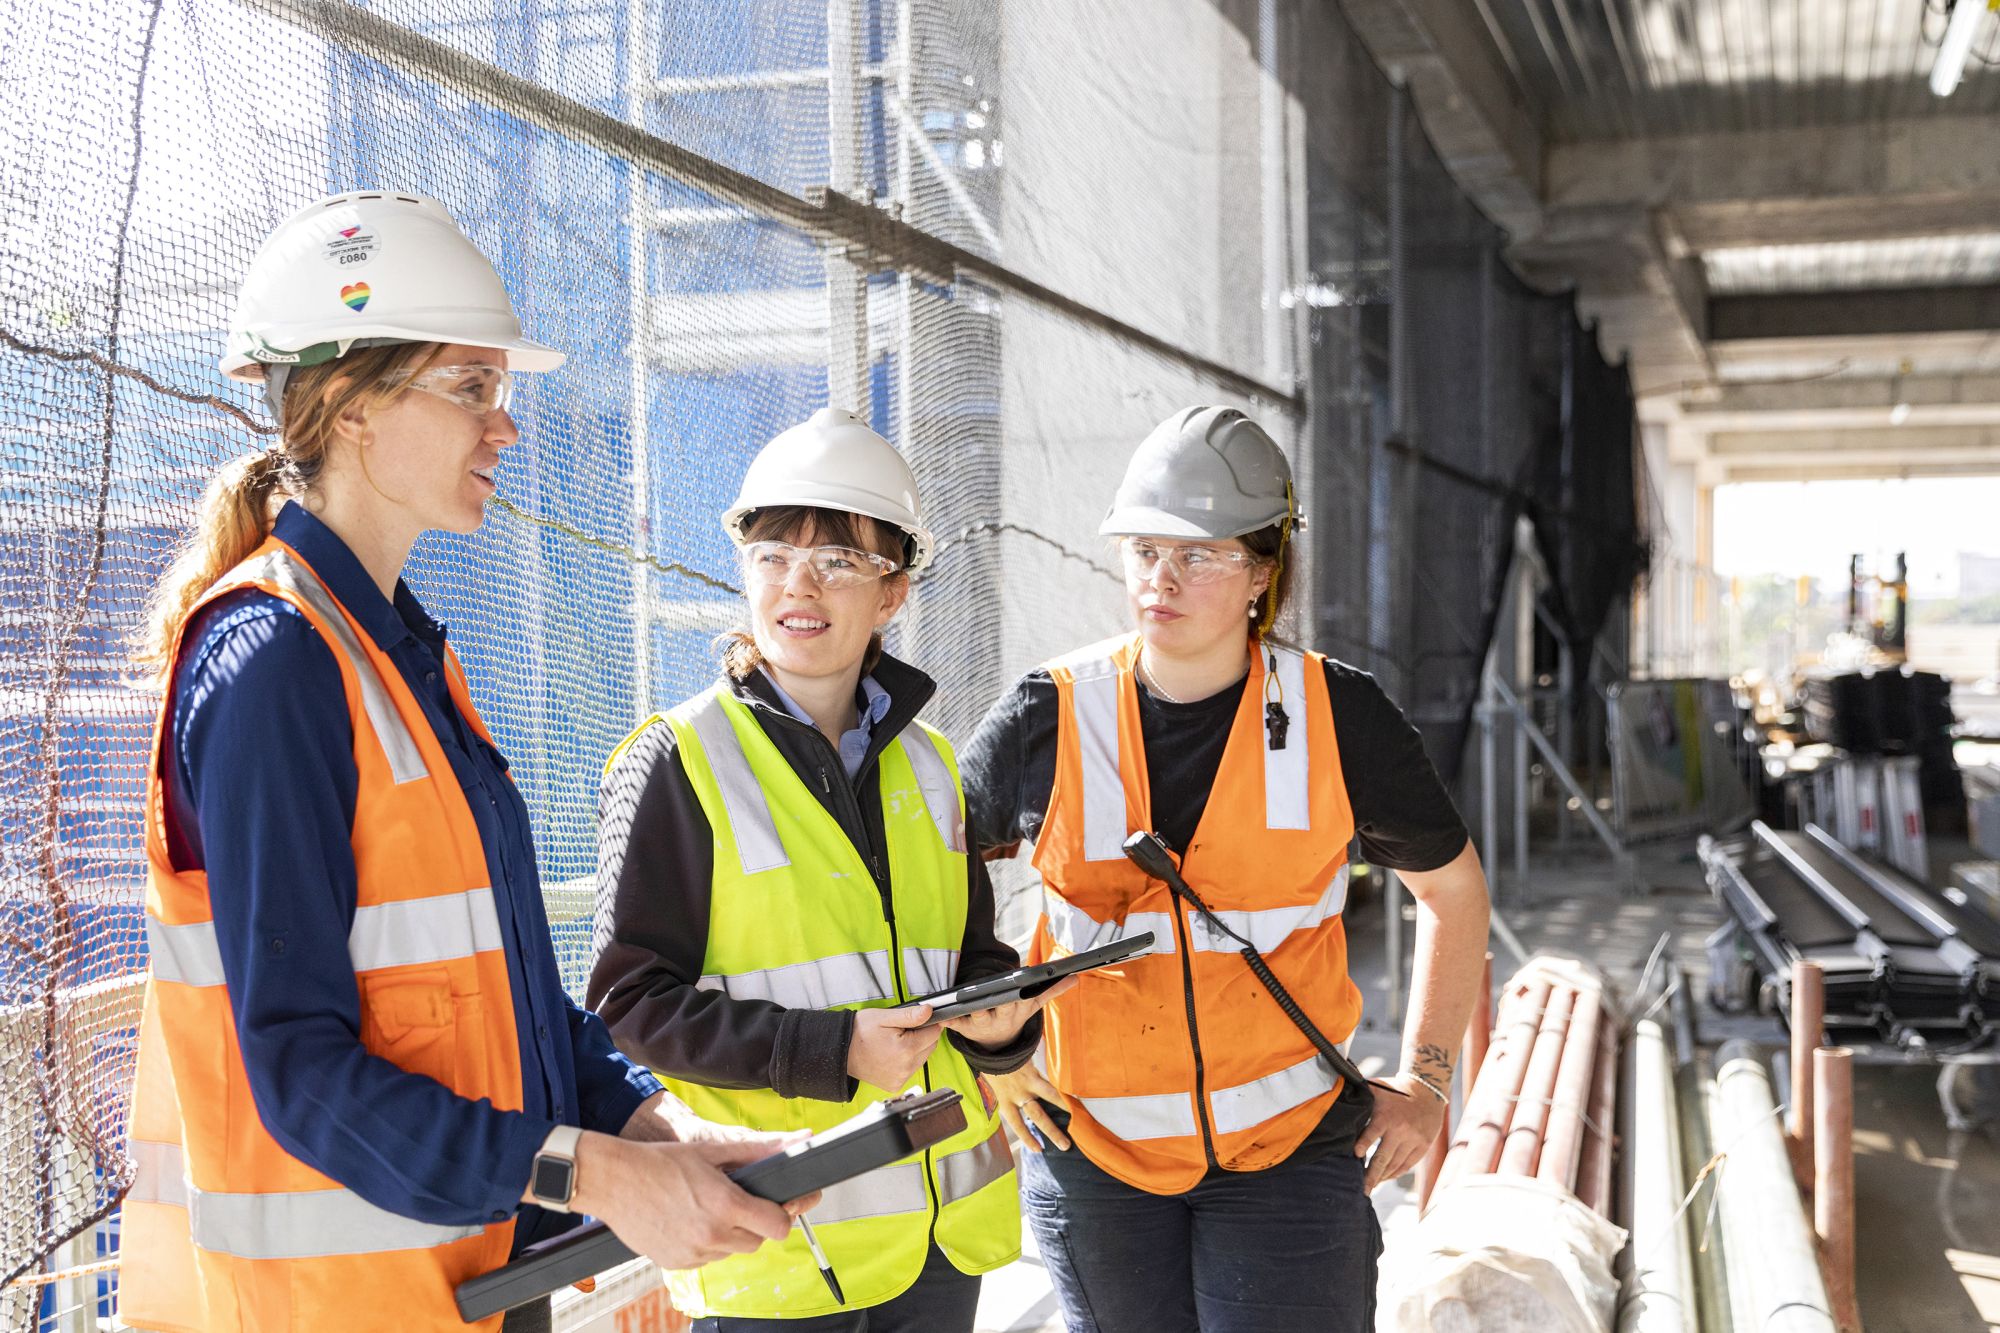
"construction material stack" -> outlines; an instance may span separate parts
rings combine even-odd
[[[1666,940],[1638,984],[1631,1021],[1596,970],[1574,959],[1535,957],[1502,987],[1495,1015],[1483,1000],[1468,1029],[1464,1105],[1439,1161],[1418,1175],[1418,1220],[1392,1235],[1383,1259],[1382,1328],[1416,1331],[1466,1328],[1519,1333],[1694,1333],[1747,1328],[1842,1333],[1859,1328],[1854,1295],[1852,1109],[1848,1051],[1823,1045],[1825,1019],[1832,1013],[1819,965],[1802,961],[1787,978],[1795,1079],[1785,1099],[1759,1051],[1732,1041],[1713,1060],[1697,1045],[1692,994],[1678,965],[1662,962]]]
[[[1701,840],[1700,852],[1711,886],[1733,918],[1710,942],[1712,997],[1721,1009],[1739,1009],[1759,1001],[1772,1012],[1787,1012],[1794,963],[1815,962],[1825,976],[1826,1028],[1843,1044],[1885,1045],[1912,1054],[1960,1054],[1989,1045],[2000,1028],[2000,923],[1891,868],[1861,857],[1817,824],[1798,832],[1774,829],[1755,821],[1746,840]]]
[[[1426,1177],[1419,1199],[1421,1219],[1393,1242],[1383,1261],[1383,1307],[1398,1329],[1465,1327],[1532,1330],[1608,1328],[1619,1286],[1612,1267],[1626,1234],[1609,1220],[1621,1010],[1601,975],[1578,961],[1544,957],[1533,960],[1505,984],[1482,1059],[1483,1014],[1474,1017],[1464,1078],[1465,1103],[1433,1183]]]

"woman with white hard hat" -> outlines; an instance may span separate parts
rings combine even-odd
[[[1030,843],[1045,892],[1031,962],[1153,931],[1152,951],[1119,969],[1089,974],[1047,1010],[1043,1061],[991,1081],[1002,1114],[1024,1144],[1023,1202],[1073,1333],[1372,1329],[1378,1232],[1367,1192],[1416,1163],[1443,1122],[1457,1041],[1472,1007],[1488,925],[1485,881],[1464,829],[1414,730],[1366,673],[1267,637],[1285,599],[1299,517],[1286,457],[1258,424],[1233,408],[1198,406],[1168,417],[1137,449],[1100,531],[1118,539],[1133,632],[1068,654],[1023,677],[986,715],[966,752],[967,805],[992,857]],[[1361,1018],[1342,928],[1349,844],[1357,835],[1368,862],[1397,869],[1419,902],[1417,960],[1400,1070],[1371,1088],[1340,1049]]]
[[[893,446],[852,413],[829,407],[776,437],[754,459],[722,524],[739,550],[749,625],[723,638],[723,678],[712,688],[643,724],[611,757],[601,797],[598,906],[601,946],[587,993],[624,1052],[653,1069],[702,1116],[764,1130],[827,1129],[872,1102],[912,1090],[957,1089],[968,1117],[966,1128],[918,1157],[833,1188],[785,1243],[668,1277],[676,1304],[706,1333],[784,1328],[833,1333],[969,1333],[983,1274],[1019,1255],[1018,1194],[1006,1138],[976,1080],[1025,1065],[1039,1038],[1038,1001],[948,1020],[945,1041],[918,998],[1016,968],[1018,955],[994,936],[992,887],[970,846],[952,746],[916,717],[936,688],[924,673],[883,653],[881,637],[934,550],[909,466]]]
[[[468,533],[479,527],[501,457],[519,438],[508,409],[514,373],[556,369],[564,355],[524,337],[497,274],[436,201],[402,192],[356,192],[325,199],[293,214],[265,242],[242,285],[222,370],[262,386],[281,428],[271,446],[226,465],[211,482],[188,546],[159,584],[141,655],[164,691],[146,797],[148,979],[132,1116],[133,1185],[123,1205],[121,1316],[133,1327],[179,1330],[441,1330],[462,1328],[453,1288],[589,1214],[604,1219],[633,1249],[673,1266],[750,1250],[789,1231],[786,1211],[741,1192],[724,1174],[782,1143],[703,1124],[614,1048],[602,1024],[564,994],[545,918],[526,807],[472,702],[460,661],[400,575],[413,544],[428,529]],[[548,1328],[547,1299],[506,1315],[507,1330]]]

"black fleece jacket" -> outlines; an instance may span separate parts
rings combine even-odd
[[[854,1023],[851,1012],[795,1009],[697,988],[705,955],[713,887],[712,829],[688,781],[671,728],[658,723],[646,730],[608,770],[600,792],[596,954],[586,996],[626,1055],[668,1076],[722,1088],[771,1088],[782,1096],[846,1101],[858,1086],[845,1070]],[[936,690],[929,676],[885,655],[871,674],[891,698],[890,710],[872,730],[868,755],[851,783],[830,740],[786,711],[761,673],[727,683],[874,870],[885,914],[893,910],[877,766],[879,755],[914,719]],[[1018,953],[995,936],[993,891],[981,857],[967,856],[967,921],[955,980],[961,985],[1018,967]],[[976,1071],[1006,1073],[1026,1063],[1040,1041],[1042,1021],[1038,1013],[1007,1047],[988,1049],[946,1033]],[[967,828],[968,847],[979,846],[975,830]]]

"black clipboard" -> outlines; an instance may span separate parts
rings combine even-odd
[[[989,1009],[1019,1000],[1036,998],[1068,976],[1125,962],[1151,951],[1155,938],[1154,932],[1144,931],[1106,945],[1013,971],[912,1001],[932,1005],[932,1021],[939,1021]]]
[[[752,1195],[777,1203],[798,1198],[895,1162],[942,1141],[963,1129],[967,1122],[960,1094],[950,1088],[879,1102],[850,1119],[803,1142],[730,1173],[730,1178]],[[455,1298],[462,1319],[470,1324],[618,1266],[636,1256],[603,1222],[594,1222],[531,1247],[503,1267],[470,1279],[456,1287]]]

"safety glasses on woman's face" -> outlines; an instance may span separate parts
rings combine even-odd
[[[761,585],[781,586],[788,582],[795,568],[804,564],[821,589],[837,589],[859,586],[896,573],[901,568],[897,563],[874,553],[833,545],[798,547],[782,541],[765,540],[748,543],[741,548],[741,562],[747,578]]]
[[[1229,577],[1257,562],[1255,557],[1245,552],[1225,550],[1203,545],[1163,545],[1149,539],[1128,537],[1120,542],[1124,568],[1128,576],[1144,582],[1152,580],[1161,566],[1165,565],[1170,581],[1185,586],[1197,586],[1214,583]]]
[[[390,386],[403,385],[444,399],[475,415],[482,416],[511,409],[514,383],[511,373],[503,367],[483,364],[437,366],[422,370],[405,370],[393,372],[383,378]]]

